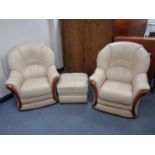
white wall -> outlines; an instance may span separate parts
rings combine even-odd
[[[26,42],[42,42],[46,44],[50,47],[52,48],[55,53],[56,60],[56,64],[57,68],[59,68],[63,67],[62,51],[61,42],[61,38],[59,20],[52,20],[41,19],[37,20],[33,19],[23,20],[17,19],[19,20],[2,20],[4,19],[0,20],[0,60],[2,63],[3,68],[0,70],[4,69],[3,80],[0,81],[0,89],[5,89],[3,85],[5,80],[4,78],[8,78],[9,72],[7,65],[7,61],[6,60],[8,51],[14,47],[16,45]],[[0,79],[2,79],[2,74],[0,71]],[[3,91],[0,92],[6,92],[5,90]]]
[[[149,18],[148,23],[155,23],[155,19],[150,19]],[[155,32],[155,26],[153,26],[151,30],[151,32]]]
[[[51,46],[54,51],[55,51],[56,63],[57,68],[62,68],[63,66],[63,61],[62,46],[61,31],[60,20],[56,19],[52,20],[49,20],[49,24],[51,37]]]
[[[8,92],[5,87],[5,83],[4,85],[6,78],[6,76],[5,76],[3,68],[1,62],[0,63],[0,97],[1,99],[4,95],[8,94]]]

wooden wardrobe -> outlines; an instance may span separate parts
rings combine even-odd
[[[84,72],[88,74],[89,75],[93,73],[96,67],[96,60],[98,52],[107,44],[111,42],[112,42],[112,34],[113,20],[109,20],[103,19],[105,20],[93,19],[92,20],[86,19],[65,19],[61,20],[62,35],[63,51],[64,63],[64,67],[65,71],[70,72]]]

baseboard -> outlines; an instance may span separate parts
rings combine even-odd
[[[2,103],[12,98],[13,97],[13,93],[12,95],[11,93],[1,98],[0,99],[0,103]]]
[[[149,36],[150,37],[155,37],[155,32],[151,32]]]

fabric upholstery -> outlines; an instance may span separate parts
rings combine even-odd
[[[53,83],[55,77],[59,77],[59,73],[57,71],[55,66],[54,55],[53,51],[45,45],[44,44],[30,43],[28,44],[24,44],[17,46],[12,49],[8,55],[8,64],[11,71],[9,79],[6,82],[7,87],[10,84],[15,87],[15,88],[19,95],[22,105],[21,110],[27,109],[44,106],[49,104],[53,104],[54,101],[53,96],[52,88]],[[25,104],[29,104],[30,105],[25,105]],[[49,102],[52,101],[51,103]]]
[[[87,74],[83,73],[66,73],[62,74],[58,83],[57,88],[58,93],[59,97],[59,101],[62,103],[82,103],[87,101],[88,85],[88,79]]]
[[[97,72],[95,71],[93,75],[89,78],[89,80],[94,82],[98,88],[97,91],[98,96],[97,100],[97,104],[95,104],[95,108],[103,111],[112,113],[127,117],[131,116],[132,118],[132,113],[131,113],[133,106],[134,100],[139,93],[143,90],[148,91],[150,87],[149,86],[147,79],[147,74],[146,74],[149,68],[150,62],[150,57],[149,53],[145,50],[143,46],[139,44],[130,42],[114,42],[116,43],[111,43],[109,44],[104,48],[100,51],[97,57]]]

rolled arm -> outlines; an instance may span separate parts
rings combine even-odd
[[[57,71],[55,66],[53,65],[52,67],[51,65],[48,69],[48,70],[47,74],[49,83],[52,85],[55,78],[59,78],[60,76],[60,75]]]
[[[49,83],[50,83],[53,95],[53,97],[57,102],[58,100],[57,93],[56,89],[57,91],[57,83],[60,77],[60,75],[57,71],[55,66],[53,65],[49,67],[48,70],[47,75]]]
[[[141,93],[148,92],[150,88],[147,77],[147,74],[145,73],[139,73],[141,74],[137,74],[134,78],[132,83],[133,89],[133,96],[134,98]]]
[[[98,91],[103,84],[105,80],[106,79],[104,70],[101,68],[96,68],[95,72],[93,73],[94,74],[89,77],[89,81],[94,83],[96,86]]]
[[[14,89],[18,92],[19,95],[20,93],[20,88],[23,82],[23,77],[21,73],[17,71],[11,71],[11,72],[9,77],[5,83],[6,87],[11,90],[15,90]]]

